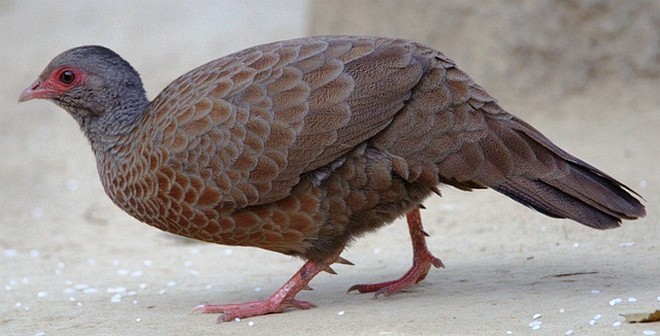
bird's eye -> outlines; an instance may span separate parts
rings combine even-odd
[[[74,72],[70,70],[64,70],[66,71],[62,71],[59,76],[59,81],[65,84],[71,84],[75,80],[75,76],[76,77]]]

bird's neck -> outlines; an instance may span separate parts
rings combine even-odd
[[[119,161],[123,160],[134,151],[134,147],[140,143],[136,138],[136,134],[142,122],[144,114],[147,109],[149,103],[146,99],[142,102],[137,102],[132,105],[124,105],[112,111],[108,111],[101,116],[90,120],[80,121],[83,131],[89,140],[93,150],[97,157],[102,156],[109,156]],[[84,123],[88,123],[87,127],[83,126]]]

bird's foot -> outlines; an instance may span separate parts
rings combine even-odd
[[[402,277],[396,280],[372,284],[360,284],[350,287],[348,291],[357,291],[361,293],[366,293],[375,292],[374,297],[376,298],[382,295],[387,296],[411,286],[421,281],[426,277],[432,265],[437,268],[443,268],[444,265],[440,259],[433,256],[426,246],[425,240],[426,234],[423,229],[419,209],[415,209],[406,214],[413,247],[413,265]]]
[[[194,308],[192,312],[211,313],[216,313],[221,314],[218,318],[217,322],[224,322],[272,313],[279,313],[291,308],[304,309],[308,309],[315,306],[307,301],[296,300],[295,297],[300,291],[310,289],[309,283],[319,272],[331,270],[328,266],[334,263],[352,264],[339,256],[339,252],[321,261],[315,261],[309,260],[277,291],[267,299],[263,300],[236,304],[206,305],[200,305]]]
[[[416,256],[413,266],[400,278],[396,280],[371,284],[362,284],[354,285],[347,291],[357,291],[361,293],[367,293],[374,292],[374,299],[382,295],[387,296],[407,288],[423,280],[426,276],[431,266],[438,268],[444,267],[444,265],[440,259],[435,257],[427,250],[424,254]]]
[[[306,301],[296,300],[292,298],[288,298],[283,300],[278,300],[275,294],[266,300],[255,301],[237,304],[205,305],[200,305],[193,308],[193,312],[209,313],[214,314],[220,314],[217,320],[219,322],[226,322],[234,320],[273,313],[279,313],[291,308],[304,309],[315,307],[313,304]]]

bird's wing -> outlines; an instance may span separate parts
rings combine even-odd
[[[318,37],[293,40],[254,47],[209,63],[189,72],[173,82],[152,102],[148,116],[161,131],[155,141],[169,149],[169,164],[190,176],[202,178],[205,186],[216,186],[209,198],[222,199],[217,206],[235,208],[268,203],[286,197],[305,174],[332,168],[334,163],[356,146],[383,130],[410,97],[412,88],[418,83],[425,70],[425,59],[415,56],[412,42],[369,38],[335,37]]]

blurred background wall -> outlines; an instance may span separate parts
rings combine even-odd
[[[308,20],[310,34],[361,34],[410,38],[429,44],[444,52],[496,96],[508,98],[537,92],[554,97],[579,92],[595,81],[608,81],[629,82],[649,78],[659,85],[660,67],[660,1],[650,0],[500,0],[478,1],[446,0],[442,1],[424,0],[340,0],[334,1],[312,0]]]

